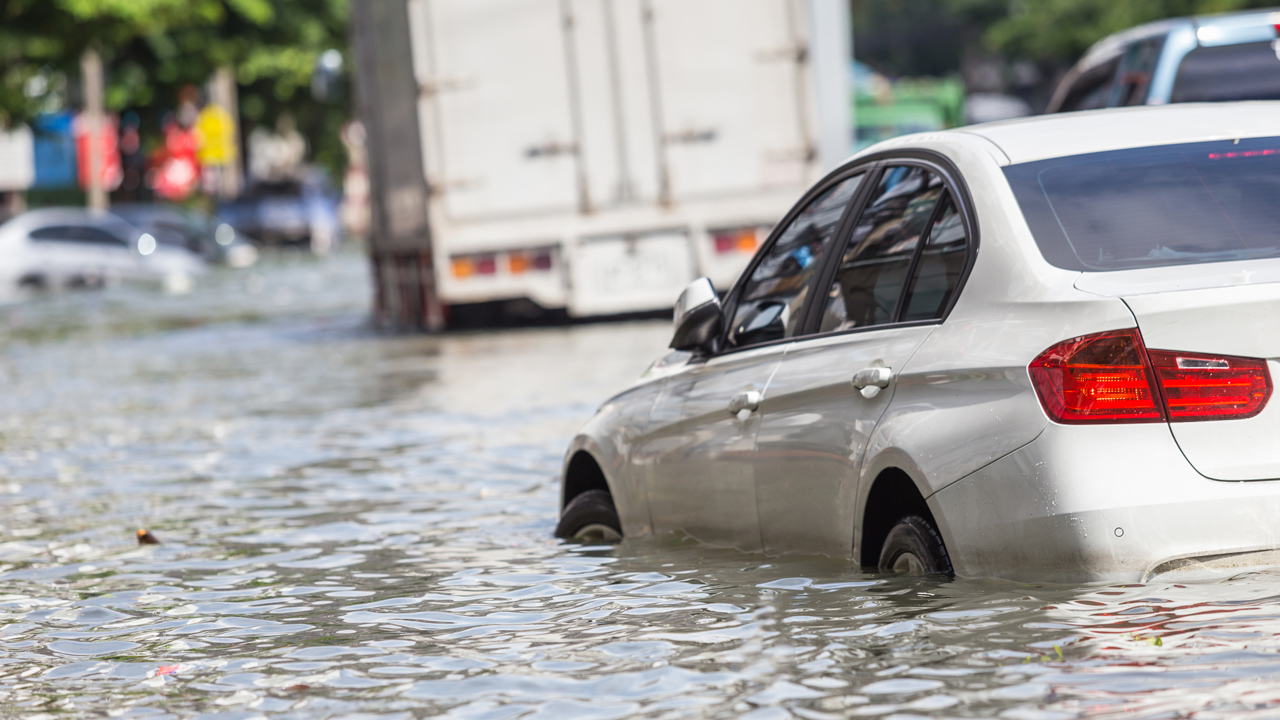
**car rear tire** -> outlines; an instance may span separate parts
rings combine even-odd
[[[908,575],[953,574],[952,566],[940,534],[930,521],[919,515],[910,515],[901,519],[890,531],[883,545],[878,566],[882,572]]]
[[[556,537],[582,542],[597,543],[617,543],[623,538],[620,520],[610,493],[603,490],[587,490],[574,497],[566,506],[563,511],[555,532]]]

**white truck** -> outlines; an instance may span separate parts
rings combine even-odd
[[[851,145],[847,73],[851,33],[846,0],[407,0],[423,159],[429,191],[428,218],[438,294],[446,306],[500,302],[528,303],[582,317],[669,309],[682,288],[697,276],[709,276],[720,290],[729,288],[771,228],[808,186],[847,155]]]

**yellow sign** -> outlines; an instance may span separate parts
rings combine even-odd
[[[194,129],[197,146],[197,158],[202,165],[227,165],[235,159],[237,150],[235,139],[235,123],[230,114],[220,106],[212,103],[205,106],[198,115]]]

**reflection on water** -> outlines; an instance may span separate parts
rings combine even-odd
[[[592,549],[552,540],[559,462],[568,437],[608,393],[627,384],[666,343],[667,323],[629,323],[431,338],[372,334],[364,325],[369,291],[363,259],[348,255],[321,261],[275,261],[249,272],[213,274],[191,295],[175,298],[139,288],[44,298],[0,309],[0,662],[0,716],[395,718],[442,714],[456,718],[785,717],[997,716],[1012,718],[1280,715],[1280,577],[1256,573],[1217,583],[1071,587],[968,581],[910,581],[859,574],[838,560],[750,556],[666,538]],[[163,545],[136,545],[138,527],[150,528]]]

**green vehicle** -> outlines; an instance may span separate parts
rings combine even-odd
[[[855,128],[855,145],[859,150],[880,141],[910,133],[947,129],[965,124],[965,89],[960,79],[908,78],[891,81],[858,62],[854,70],[856,80],[854,96]]]

